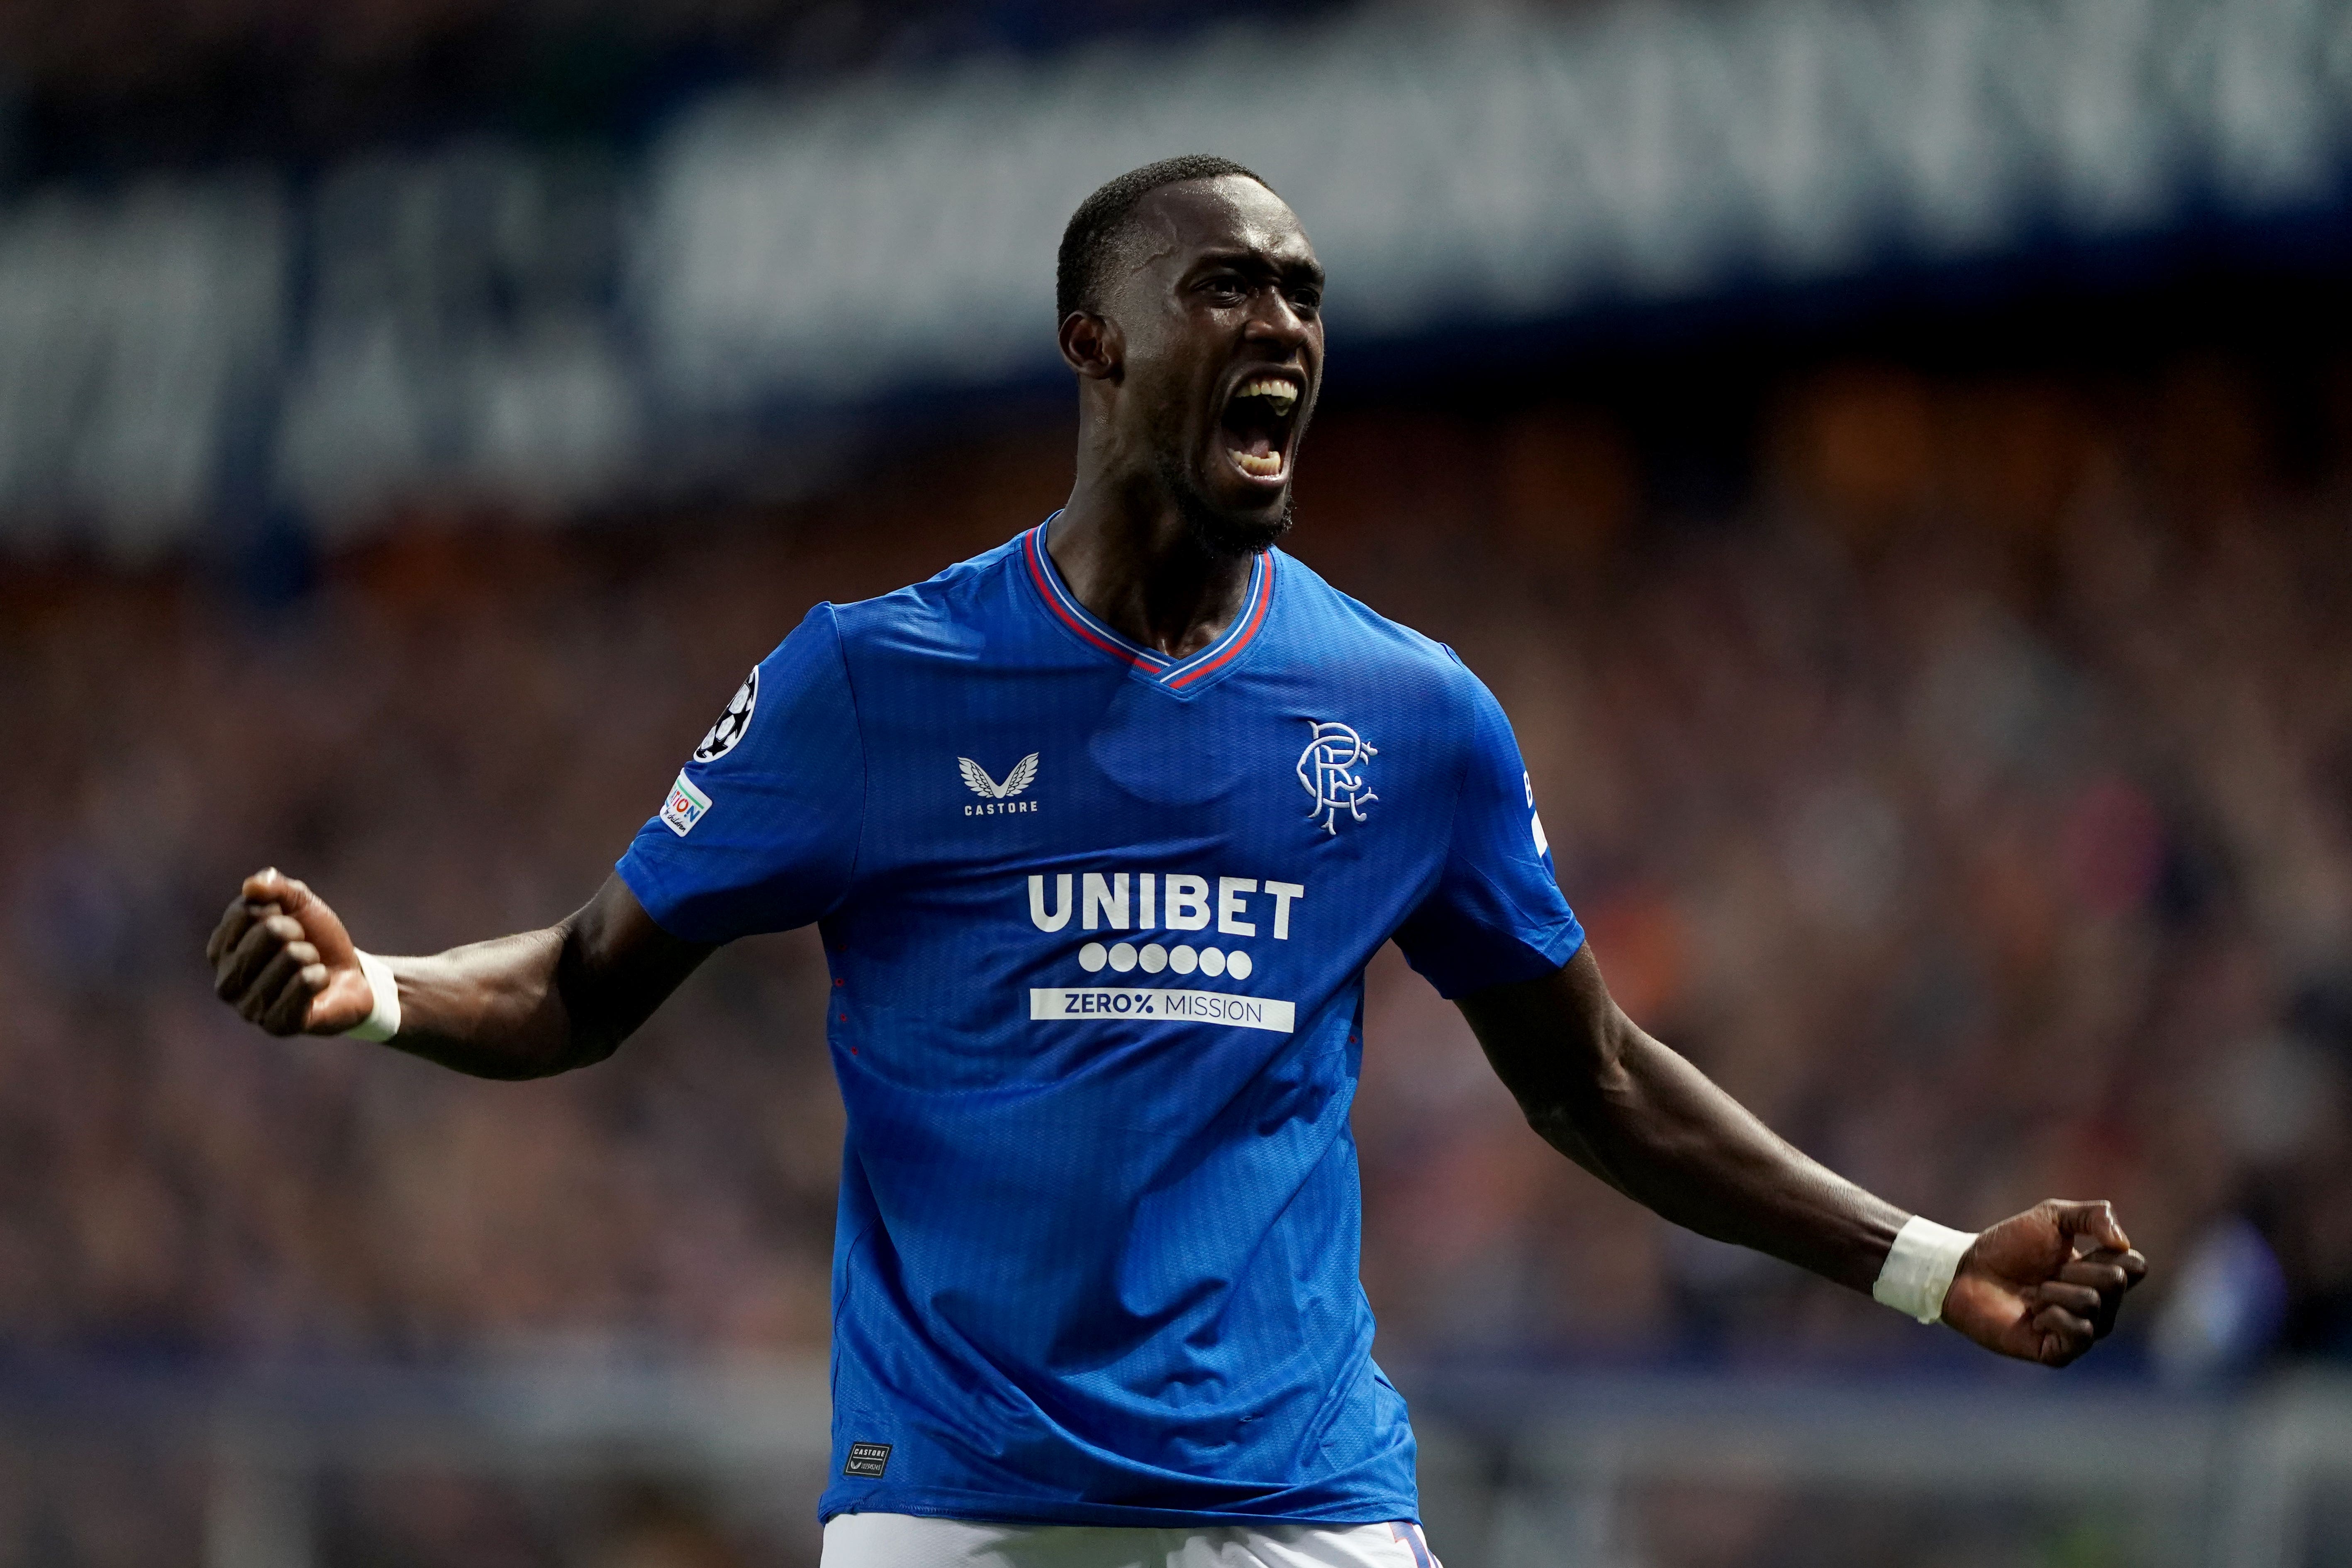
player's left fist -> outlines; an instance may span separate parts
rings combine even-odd
[[[1942,1320],[1979,1344],[2003,1354],[2055,1367],[2072,1363],[2113,1329],[2123,1297],[2146,1275],[2147,1261],[2131,1245],[2107,1202],[2045,1201],[1982,1232],[1964,1257],[1945,1299]]]

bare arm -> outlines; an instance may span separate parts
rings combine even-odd
[[[653,921],[624,882],[613,876],[586,905],[556,925],[420,957],[390,960],[401,999],[401,1027],[392,1045],[457,1070],[491,1079],[534,1079],[596,1062],[610,1055],[714,949],[672,937]],[[206,948],[217,994],[249,1021],[276,1035],[343,1033],[368,1016],[373,998],[353,943],[338,915],[303,884],[272,869],[251,876],[224,914]]]
[[[1533,981],[1492,988],[1463,999],[1461,1006],[1497,1072],[1538,1134],[1580,1165],[1665,1218],[1709,1237],[1754,1247],[1864,1292],[1869,1292],[1907,1215],[1797,1152],[1680,1056],[1637,1027],[1612,1000],[1589,945],[1558,973]],[[2105,1205],[2051,1201],[1984,1231],[1963,1262],[1945,1301],[1945,1321],[1991,1350],[2054,1365],[2073,1360],[2110,1330],[2122,1295],[2146,1269]],[[2088,1237],[2097,1249],[2077,1258],[2076,1236]]]

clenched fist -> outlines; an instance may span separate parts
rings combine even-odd
[[[2049,1200],[1983,1231],[1967,1253],[1944,1300],[1943,1320],[1979,1343],[2005,1355],[2062,1367],[2078,1357],[2112,1330],[2123,1296],[2146,1275],[2147,1262],[2132,1247],[2108,1203]]]
[[[216,994],[247,1020],[274,1035],[338,1035],[362,1023],[371,1015],[374,997],[351,938],[338,916],[304,884],[270,868],[247,878],[214,931],[206,947]]]

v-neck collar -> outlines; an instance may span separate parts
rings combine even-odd
[[[1213,682],[1257,637],[1266,620],[1275,591],[1276,554],[1271,549],[1254,556],[1249,585],[1242,605],[1226,629],[1207,647],[1180,661],[1142,647],[1088,611],[1063,579],[1045,542],[1053,516],[1023,536],[1022,550],[1029,578],[1046,610],[1065,629],[1107,656],[1128,665],[1135,676],[1172,693],[1188,694]]]

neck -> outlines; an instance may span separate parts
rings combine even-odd
[[[1153,477],[1138,475],[1120,480],[1083,467],[1067,503],[1047,531],[1045,542],[1055,566],[1072,592],[1089,611],[1133,642],[1173,659],[1181,659],[1213,642],[1229,626],[1247,594],[1252,559],[1218,556],[1202,548],[1179,507]]]

